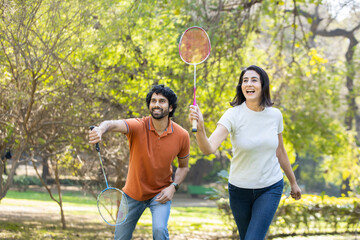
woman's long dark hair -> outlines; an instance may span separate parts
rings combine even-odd
[[[229,104],[234,107],[242,104],[246,99],[244,95],[243,96],[242,87],[243,77],[246,72],[250,70],[252,70],[258,73],[259,74],[262,88],[262,90],[260,106],[267,107],[272,106],[273,102],[271,101],[270,92],[270,83],[269,78],[266,72],[261,68],[257,66],[253,65],[251,65],[245,69],[241,72],[238,84],[236,88],[236,95],[231,103]]]

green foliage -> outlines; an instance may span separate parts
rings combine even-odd
[[[304,157],[298,158],[298,161],[301,162],[300,171],[301,169],[300,178],[301,178],[300,183],[302,187],[303,192],[311,194],[319,194],[322,192],[326,192],[327,195],[340,197],[339,183],[337,180],[329,181],[329,177],[326,175],[330,174],[328,170],[324,167],[325,163],[324,164],[325,159],[319,158],[312,156],[306,156]]]
[[[291,232],[299,234],[307,234],[312,233],[321,234],[335,232],[355,232],[359,231],[360,207],[360,200],[356,198],[340,197],[342,198],[329,197],[325,195],[321,196],[311,195],[303,195],[301,200],[297,201],[292,199],[283,197],[280,203],[276,218],[273,222],[270,228],[270,233],[273,235]]]
[[[61,170],[65,173],[73,175],[71,176],[77,176],[79,173],[80,168],[81,170],[82,164],[76,157],[76,154],[73,148],[71,147],[70,147],[66,149],[65,148],[64,152],[57,154],[56,157]]]
[[[13,183],[15,186],[24,187],[25,187],[29,185],[33,185],[42,186],[41,182],[38,177],[32,176],[14,176]]]

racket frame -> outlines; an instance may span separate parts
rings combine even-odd
[[[196,26],[192,26],[185,30],[180,39],[179,44],[179,54],[181,59],[186,63],[190,65],[194,65],[194,66],[202,63],[207,60],[207,59],[210,55],[211,49],[211,42],[209,37],[207,33],[202,27]],[[209,45],[209,50],[206,56],[202,61],[194,63],[187,62],[182,56],[181,53],[181,46],[182,40],[184,36],[189,30],[190,30],[195,28],[196,29],[202,30],[200,31],[204,32],[207,37],[207,38]]]
[[[196,65],[200,64],[207,60],[207,59],[210,55],[211,49],[211,42],[209,37],[206,31],[202,28],[198,26],[193,26],[185,30],[180,39],[179,44],[179,54],[181,59],[186,63],[194,66],[194,87],[193,102],[193,106],[197,106],[196,99]],[[205,33],[209,44],[209,50],[206,56],[202,61],[194,63],[190,63],[185,60],[182,56],[181,51],[181,46],[182,40],[184,36],[189,30],[194,29],[194,28],[198,29]],[[193,120],[192,123],[192,132],[197,132],[197,120]]]
[[[126,220],[128,216],[128,205],[127,198],[124,192],[119,189],[112,187],[107,187],[107,188],[103,190],[98,194],[97,201],[97,207],[100,214],[102,218],[108,225],[115,226],[119,225],[126,221]],[[118,222],[116,218],[116,223],[114,224],[109,223],[103,215],[100,210],[99,201],[100,203],[100,197],[106,190],[115,190],[121,193],[122,197],[120,202],[120,206],[121,204],[125,204],[121,207],[119,206],[118,209],[126,208],[126,215],[124,219],[122,221]],[[117,219],[117,216],[116,217]]]

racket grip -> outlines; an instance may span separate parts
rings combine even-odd
[[[99,143],[96,143],[95,148],[97,152],[101,152],[100,151]],[[90,126],[90,130],[94,130],[92,129],[96,126]]]
[[[197,132],[197,120],[194,119],[192,122],[192,132]]]

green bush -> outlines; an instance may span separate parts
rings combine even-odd
[[[28,176],[22,175],[20,176],[14,176],[13,180],[13,184],[18,187],[25,187],[25,188],[30,185],[33,185],[42,186],[40,179],[37,178],[39,177],[33,176]]]
[[[36,176],[27,176],[23,175],[19,176],[15,175],[13,180],[13,184],[18,187],[26,187],[30,185],[33,185],[42,186],[41,180]],[[79,180],[67,179],[60,179],[60,184],[66,186],[77,186],[81,185],[81,182]],[[55,184],[55,180],[50,178],[49,177],[46,181],[47,184]],[[90,184],[94,184],[97,182],[95,181]]]
[[[353,232],[358,232],[360,229],[360,199],[356,198],[342,197],[339,198],[326,196],[308,195],[303,195],[301,200],[297,201],[290,198],[283,197],[276,215],[270,229],[270,235],[278,235],[291,233],[304,234],[319,234],[330,233]]]

